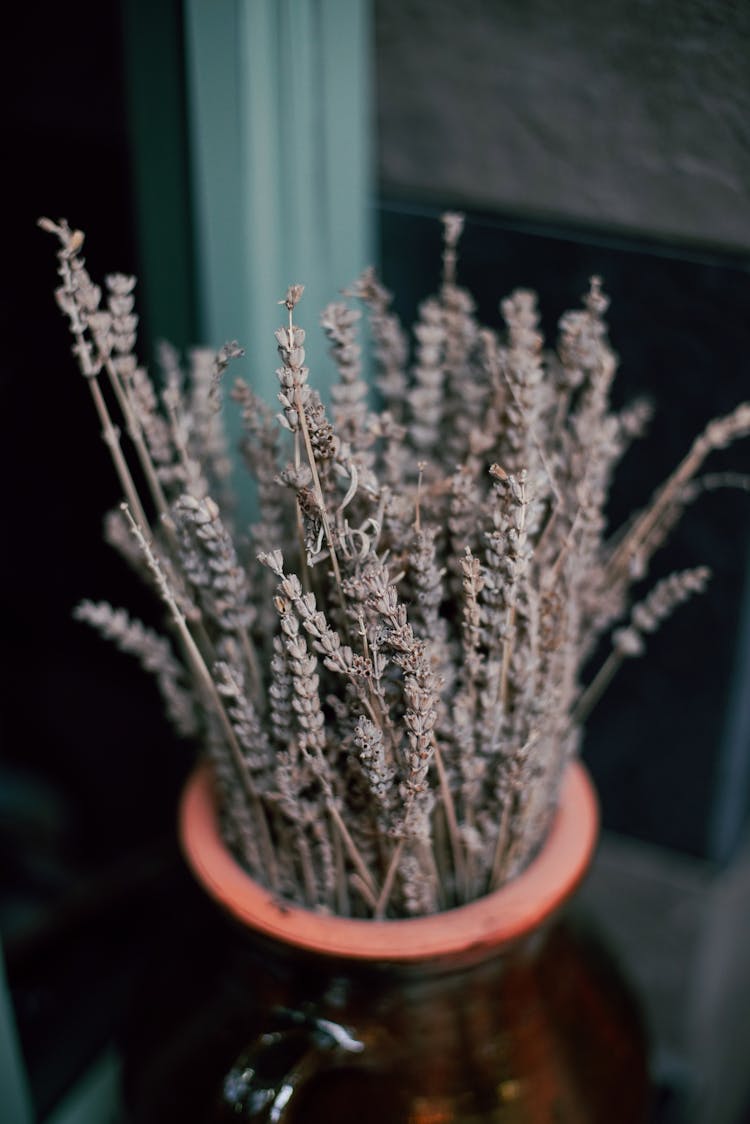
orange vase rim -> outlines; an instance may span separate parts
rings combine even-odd
[[[180,835],[184,856],[201,885],[231,916],[255,932],[283,944],[329,957],[396,963],[431,961],[460,957],[478,958],[525,936],[544,923],[573,893],[589,866],[598,834],[598,805],[591,780],[579,761],[568,765],[561,788],[559,806],[542,849],[522,873],[500,889],[470,903],[441,913],[412,919],[366,920],[319,914],[281,899],[256,881],[243,868],[221,838],[211,766],[202,765],[189,777],[180,805]]]

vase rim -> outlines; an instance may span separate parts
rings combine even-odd
[[[221,838],[211,766],[200,765],[187,781],[179,806],[179,833],[184,856],[200,884],[231,916],[253,931],[282,944],[324,956],[350,960],[401,963],[426,962],[466,956],[477,959],[527,935],[543,924],[574,892],[590,864],[598,834],[598,805],[593,785],[583,765],[576,761],[568,765],[561,785],[559,805],[542,848],[525,870],[500,889],[460,907],[428,916],[405,919],[367,920],[320,914],[285,901],[250,877]]]

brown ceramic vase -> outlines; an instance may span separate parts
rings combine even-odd
[[[600,947],[559,916],[589,867],[599,825],[595,797],[585,770],[576,763],[566,773],[560,807],[544,847],[525,872],[501,890],[461,908],[427,918],[375,922],[323,916],[279,902],[244,872],[220,838],[210,771],[198,769],[187,786],[181,808],[181,840],[187,860],[202,887],[235,921],[242,955],[227,963],[222,985],[203,998],[210,1011],[199,1032],[184,1033],[172,1074],[163,1067],[152,1120],[201,1122],[260,1121],[278,1124],[481,1124],[638,1124],[646,1118],[648,1091],[644,1043],[635,1006]],[[176,1088],[196,1092],[169,1100]]]

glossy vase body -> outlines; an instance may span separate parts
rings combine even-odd
[[[314,919],[300,910],[284,911],[256,886],[262,915],[251,928],[231,890],[222,903],[240,922],[223,966],[222,982],[204,999],[202,1012],[185,1017],[165,1054],[141,1086],[135,1113],[136,1123],[266,1121],[278,1124],[481,1124],[638,1124],[647,1117],[648,1087],[644,1043],[637,1012],[619,977],[599,945],[558,914],[581,874],[578,869],[565,885],[534,908],[519,894],[498,911],[468,907],[419,922],[354,923],[332,918]],[[216,881],[206,868],[196,870],[210,894],[220,897]],[[187,847],[192,866],[201,867]]]

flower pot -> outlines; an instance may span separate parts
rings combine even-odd
[[[461,908],[425,918],[378,922],[323,916],[282,903],[248,877],[220,839],[210,771],[196,771],[185,791],[181,811],[181,839],[186,858],[201,885],[239,925],[235,952],[227,958],[224,980],[204,1001],[211,1011],[198,1030],[185,1031],[170,1071],[151,1083],[153,1115],[143,1111],[138,1120],[263,1121],[292,1124],[357,1120],[357,1124],[477,1124],[484,1121],[506,1124],[636,1124],[646,1116],[648,1087],[644,1042],[636,1007],[600,946],[558,916],[588,868],[597,835],[597,805],[587,773],[577,763],[567,770],[559,811],[543,848],[525,872],[501,890]]]

